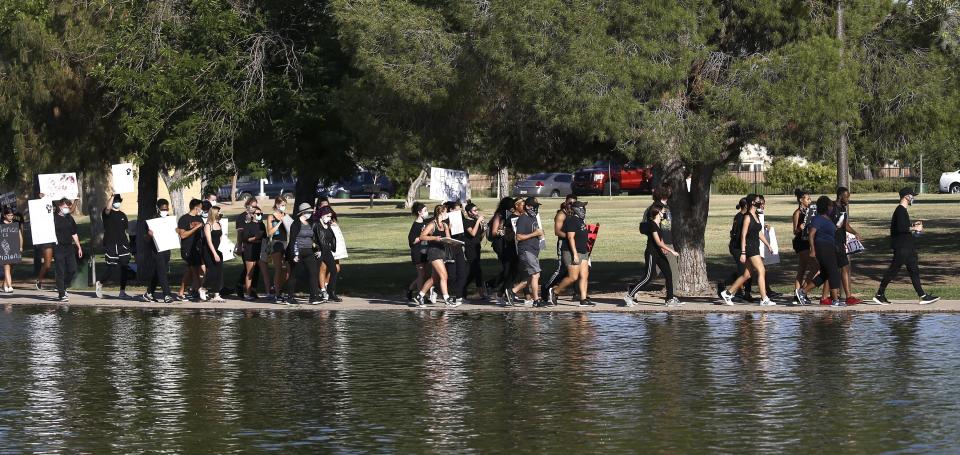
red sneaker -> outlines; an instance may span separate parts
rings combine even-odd
[[[855,297],[847,297],[845,301],[846,305],[850,306],[855,305],[857,305],[863,303],[863,300],[859,299]]]
[[[829,298],[823,298],[825,299],[820,299],[820,305],[828,306],[832,305],[832,300]]]

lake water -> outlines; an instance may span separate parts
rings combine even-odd
[[[566,314],[373,311],[345,312],[226,312],[136,311],[7,307],[0,315],[0,448],[5,452],[131,453],[140,452],[232,453],[257,451],[430,453],[617,452],[954,452],[960,449],[960,342],[957,338],[960,315],[764,315]]]

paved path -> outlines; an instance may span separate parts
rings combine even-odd
[[[402,311],[439,310],[481,312],[603,312],[644,313],[660,312],[681,313],[745,313],[750,312],[793,313],[838,312],[876,313],[960,313],[960,300],[945,300],[929,305],[902,302],[884,306],[863,304],[855,306],[836,308],[824,306],[785,306],[761,307],[755,304],[740,304],[732,306],[715,305],[709,299],[694,299],[678,307],[665,307],[660,299],[641,298],[638,306],[625,308],[615,294],[594,297],[597,307],[579,307],[577,303],[562,299],[557,307],[539,308],[518,306],[508,307],[497,306],[492,302],[473,302],[449,309],[439,305],[429,305],[425,308],[411,308],[404,301],[394,298],[372,299],[344,297],[344,302],[315,305],[280,305],[263,301],[252,302],[230,299],[223,303],[199,302],[181,302],[170,304],[144,302],[140,300],[118,299],[115,292],[105,292],[104,299],[98,299],[92,291],[70,292],[70,306],[77,307],[121,308],[153,308],[195,310],[277,310],[281,311],[354,310],[368,311],[373,310]],[[63,305],[55,300],[56,293],[52,291],[18,290],[11,294],[0,294],[0,305],[39,305],[54,306]]]

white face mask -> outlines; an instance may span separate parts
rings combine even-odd
[[[218,204],[219,203],[215,200],[210,200],[207,202],[210,202],[211,206],[217,206]]]
[[[170,211],[165,210],[161,210],[160,212],[159,210],[160,217],[164,217],[168,216],[169,212]]]
[[[328,215],[321,218],[324,224],[329,224],[332,220],[332,216]]]
[[[114,202],[112,205],[113,209],[119,209],[121,207],[121,203],[117,202]]]
[[[420,212],[419,217],[422,218],[427,218],[428,216],[428,211],[426,210],[424,210]]]
[[[286,207],[284,206],[279,206],[278,205],[277,210],[279,213],[284,213]]]
[[[255,217],[254,217],[256,221],[261,221],[262,217],[262,215],[255,215]]]
[[[209,215],[208,212],[201,212],[201,217],[204,218],[208,218]]]
[[[62,207],[60,210],[60,211],[62,215],[66,215],[70,214],[71,210],[69,207]]]

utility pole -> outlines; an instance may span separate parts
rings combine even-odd
[[[839,148],[837,156],[837,185],[850,188],[849,181],[849,127],[845,121],[840,123],[840,129]],[[837,27],[836,34],[839,45],[839,68],[843,69],[844,51],[844,35],[843,0],[837,0]]]

